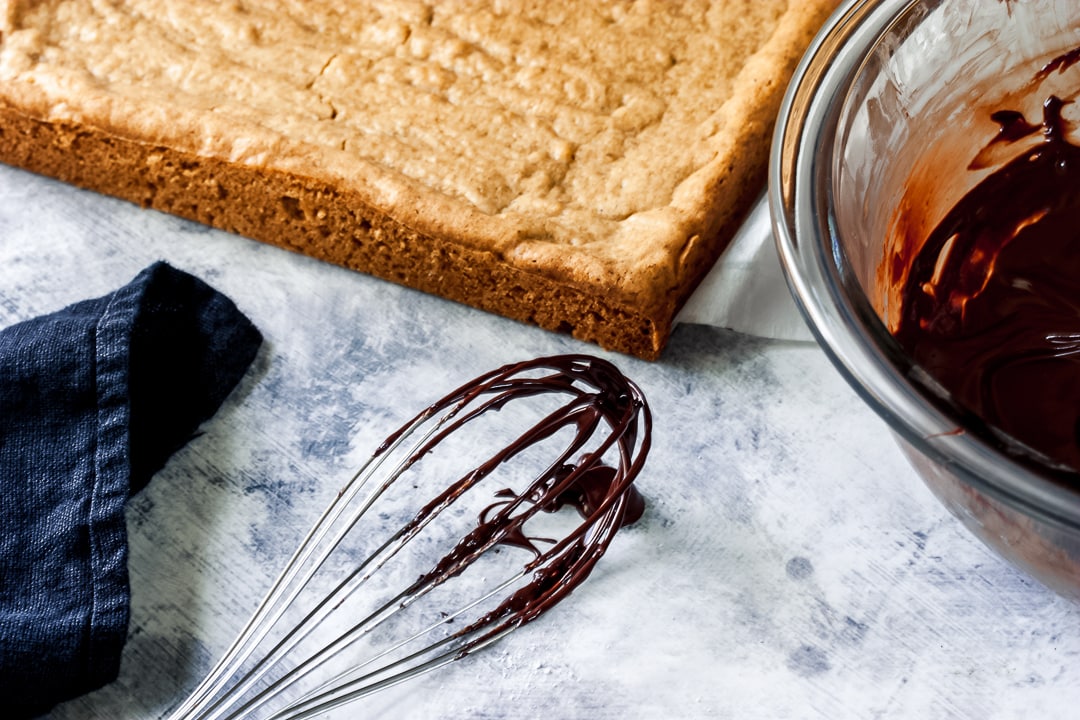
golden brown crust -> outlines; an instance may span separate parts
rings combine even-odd
[[[80,126],[35,120],[6,108],[0,108],[0,161],[79,186],[229,231],[550,330],[564,333],[646,359],[656,359],[670,328],[629,309],[494,260],[491,253],[420,234],[369,208],[347,192],[321,182],[284,173],[271,173],[161,147],[143,145]]]
[[[584,119],[603,132],[582,135],[576,153],[543,123],[578,118],[573,108],[542,109],[534,120],[541,153],[486,188],[487,178],[448,156],[445,188],[422,162],[395,145],[362,147],[365,136],[348,123],[350,95],[334,88],[335,74],[349,69],[339,53],[325,63],[309,85],[284,82],[251,97],[253,121],[242,103],[226,109],[213,103],[237,91],[239,73],[218,97],[191,95],[187,106],[144,100],[145,77],[128,77],[105,52],[96,65],[66,47],[55,53],[57,19],[80,2],[40,2],[24,30],[10,5],[0,56],[0,161],[270,243],[643,358],[656,359],[667,340],[675,314],[726,245],[762,183],[773,122],[788,75],[835,0],[811,0],[766,12],[754,4],[755,22],[769,23],[767,32],[731,32],[734,40],[755,38],[722,74],[726,96],[720,107],[692,120],[684,82],[662,116],[686,114],[671,128],[646,105],[640,143],[651,152],[638,158],[637,137],[623,127],[640,108],[632,84],[609,116],[598,111]],[[658,158],[656,189],[640,183],[652,181],[649,160],[661,154],[684,125],[689,148],[674,160]],[[285,93],[308,99],[318,89],[318,108],[287,104],[282,119],[265,114]],[[588,157],[614,142],[623,154],[608,166]],[[414,36],[446,34],[428,14],[413,30]],[[405,70],[431,72],[446,68],[409,59]],[[727,0],[721,17],[728,18],[741,2]],[[518,91],[521,80],[517,74],[500,92]],[[513,137],[493,155],[501,158],[518,140]],[[604,181],[615,188],[610,197],[600,194]],[[318,57],[297,60],[318,70]],[[184,71],[205,71],[195,60]],[[386,167],[374,160],[381,152],[388,158]]]

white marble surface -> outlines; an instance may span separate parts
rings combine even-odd
[[[1080,607],[1050,594],[990,554],[939,506],[898,453],[883,423],[866,409],[814,345],[759,340],[704,326],[681,326],[658,364],[608,355],[646,391],[655,413],[654,450],[638,485],[650,504],[643,521],[622,533],[589,582],[553,612],[478,655],[337,713],[333,717],[446,718],[963,718],[1068,717],[1080,703]],[[506,362],[569,351],[599,352],[591,346],[0,166],[0,327],[114,289],[157,258],[198,275],[233,298],[267,336],[253,370],[221,410],[129,506],[133,614],[119,681],[53,711],[54,720],[157,718],[181,698],[230,640],[289,552],[355,465],[401,421],[453,386]]]

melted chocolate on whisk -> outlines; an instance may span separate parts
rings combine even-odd
[[[406,535],[418,531],[438,512],[470,489],[511,457],[565,429],[572,427],[576,435],[568,444],[568,454],[581,454],[576,461],[557,462],[521,493],[506,488],[495,493],[496,501],[480,513],[476,527],[411,587],[412,594],[456,576],[483,554],[500,546],[522,547],[532,552],[534,558],[522,567],[532,578],[496,608],[460,631],[461,636],[481,628],[488,630],[464,647],[462,654],[505,629],[528,622],[556,604],[587,577],[619,528],[640,518],[644,510],[644,499],[631,484],[644,462],[650,446],[651,421],[647,405],[639,389],[608,362],[587,356],[569,355],[521,363],[478,378],[429,408],[427,414],[438,414],[455,405],[490,395],[478,407],[445,426],[408,461],[418,461],[448,434],[486,412],[500,409],[510,401],[546,393],[566,394],[568,401],[511,443],[492,454],[489,460],[452,484],[429,503],[407,524]],[[564,507],[574,507],[584,519],[577,529],[562,539],[530,537],[524,524],[538,512],[555,512]],[[619,459],[614,468],[602,459],[613,455]],[[390,436],[383,449],[397,437]]]
[[[548,486],[535,496],[528,498],[529,502],[538,505],[542,512],[555,513],[567,507],[575,508],[580,516],[586,519],[602,505],[617,478],[617,471],[608,465],[597,465],[582,473],[565,490],[555,495]],[[500,544],[513,546],[532,551],[538,558],[542,553],[536,542],[555,543],[553,539],[529,537],[520,526],[510,526],[508,533],[499,540]],[[644,499],[632,485],[626,493],[625,511],[620,526],[632,525],[643,515],[645,507]],[[518,499],[518,495],[508,488],[496,492],[496,497],[504,500],[492,504],[480,515],[480,527],[487,525],[497,510]],[[552,485],[564,479],[574,472],[576,466],[566,465],[552,479]]]

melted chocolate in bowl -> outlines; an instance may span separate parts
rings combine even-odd
[[[1042,140],[997,169],[961,198],[932,232],[912,260],[903,283],[901,320],[894,334],[911,357],[952,395],[956,403],[1064,469],[1080,470],[1080,148],[1070,143],[1061,112],[1065,102],[1053,95],[1046,101],[1042,125],[1029,123],[1020,112],[1005,110],[992,113],[1002,129],[992,142],[1016,143],[1042,130]]]

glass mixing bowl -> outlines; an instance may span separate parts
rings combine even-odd
[[[1020,110],[1034,123],[1048,91],[1076,94],[1080,87],[1080,66],[1055,73],[1042,85],[1032,79],[1050,60],[1080,46],[1080,3],[1075,0],[864,0],[844,2],[815,40],[796,73],[780,115],[770,168],[769,200],[780,256],[793,294],[822,347],[860,395],[889,424],[918,473],[949,510],[996,552],[1058,592],[1080,600],[1080,475],[1051,469],[1003,434],[971,418],[951,403],[949,396],[905,356],[888,330],[898,311],[888,277],[895,249],[891,239],[899,228],[924,238],[938,220],[982,175],[968,166],[999,129],[988,116],[998,109]]]

